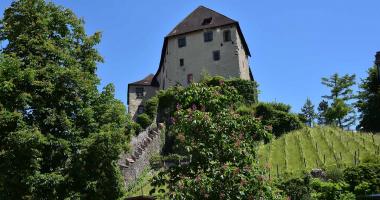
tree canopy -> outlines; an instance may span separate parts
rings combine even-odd
[[[259,119],[249,114],[240,114],[237,108],[246,102],[247,97],[243,97],[237,89],[222,79],[216,78],[203,83],[195,83],[186,88],[173,88],[159,93],[159,103],[166,109],[173,106],[161,104],[171,101],[175,108],[171,113],[169,130],[175,138],[174,147],[175,151],[185,157],[187,161],[186,165],[172,167],[160,173],[153,182],[154,186],[166,184],[171,199],[255,199],[259,198],[276,199],[275,189],[271,187],[269,178],[263,174],[263,169],[257,165],[256,149],[260,141],[269,141],[271,137],[270,131],[261,123]],[[171,97],[175,100],[168,101]]]
[[[322,77],[322,84],[327,86],[330,90],[330,94],[322,96],[327,101],[325,102],[321,102],[319,109],[321,114],[324,115],[319,119],[324,119],[324,123],[331,123],[337,125],[342,128],[348,128],[355,123],[355,112],[352,105],[351,106],[350,101],[356,97],[353,94],[352,86],[355,84],[355,75],[349,75],[347,74],[341,77],[336,73],[329,77]],[[331,102],[329,106],[329,101]],[[326,108],[326,103],[328,104]]]
[[[76,198],[99,199],[118,199],[123,193],[123,182],[116,162],[122,150],[126,148],[129,133],[125,127],[129,121],[124,104],[114,98],[114,86],[109,84],[100,93],[97,88],[99,80],[96,74],[97,65],[102,59],[95,47],[100,41],[100,33],[87,35],[83,27],[83,21],[79,19],[69,10],[43,0],[16,0],[4,11],[4,16],[0,23],[0,40],[8,44],[1,50],[0,63],[0,199],[55,199]]]
[[[368,77],[362,80],[360,85],[360,89],[358,96],[358,101],[356,105],[358,109],[361,113],[359,123],[359,129],[361,130],[375,132],[380,132],[380,84],[378,78],[376,67],[374,66],[368,70]]]
[[[305,103],[301,109],[301,114],[302,118],[304,118],[306,123],[311,127],[313,124],[314,120],[316,117],[317,116],[314,109],[314,106],[309,98],[308,97]]]

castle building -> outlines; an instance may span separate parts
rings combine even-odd
[[[239,78],[247,80],[253,80],[248,60],[251,55],[241,30],[238,22],[203,6],[199,6],[172,30],[164,39],[159,66],[155,75],[151,74],[139,81],[128,84],[128,107],[129,113],[135,118],[139,114],[144,112],[143,102],[155,95],[156,91],[166,89],[174,85],[186,86],[193,82],[201,81],[202,75],[207,74],[213,76],[222,76],[226,78]]]

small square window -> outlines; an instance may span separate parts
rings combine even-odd
[[[213,60],[216,61],[220,60],[220,52],[218,49],[217,51],[213,51]]]
[[[207,25],[211,23],[212,19],[212,17],[208,17],[210,18],[205,18],[202,23],[202,25]]]
[[[140,87],[142,88],[136,88],[136,97],[138,98],[142,98],[144,95],[144,88]]]
[[[180,66],[184,66],[184,59],[182,57],[180,60]]]
[[[144,106],[143,105],[139,105],[137,111],[138,114],[142,114],[144,111]]]
[[[192,83],[193,81],[193,74],[188,74],[187,76],[187,80],[188,84]]]
[[[186,45],[186,37],[179,37],[178,40],[178,46],[179,48],[187,46]]]
[[[231,31],[229,30],[225,30],[223,33],[224,42],[232,41],[231,40]]]
[[[209,42],[213,40],[213,32],[211,31],[207,31],[209,32],[204,32],[204,42]]]

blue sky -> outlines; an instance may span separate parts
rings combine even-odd
[[[190,1],[180,0],[156,0],[152,1],[144,0],[135,1],[125,0],[75,0],[52,0],[58,4],[71,9],[86,22],[85,27],[89,35],[99,30],[104,34],[101,43],[97,47],[106,61],[98,66],[98,74],[102,80],[100,88],[109,83],[114,83],[116,87],[116,97],[126,104],[127,100],[127,84],[140,79],[157,70],[164,36],[169,33],[171,29],[199,5],[203,5],[238,21],[252,54],[250,65],[254,76],[260,85],[261,93],[259,97],[261,101],[276,101],[291,104],[294,111],[298,112],[308,96],[316,105],[321,100],[321,96],[329,92],[320,82],[321,77],[328,76],[336,72],[342,75],[348,73],[357,75],[357,81],[366,76],[366,70],[373,65],[375,51],[380,51],[380,0],[320,0],[316,1],[294,0],[267,0],[263,1],[255,0],[212,0],[208,1],[194,0]],[[0,7],[1,12],[10,5],[11,0],[0,0]]]

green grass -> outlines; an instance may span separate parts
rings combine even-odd
[[[150,196],[149,193],[153,187],[151,186],[151,182],[152,178],[159,172],[152,169],[147,169],[147,171],[141,175],[136,185],[135,185],[127,191],[126,197],[145,196]],[[157,191],[151,196],[155,196],[157,200],[158,199],[166,199],[163,193],[158,193],[158,190],[161,189],[165,189],[166,191],[166,187],[160,187],[160,188],[156,189]]]
[[[343,168],[346,166],[352,166],[361,162],[366,159],[380,157],[379,148],[380,150],[380,135],[375,135],[368,133],[357,133],[345,131],[331,127],[317,127],[315,128],[307,128],[286,134],[281,137],[274,140],[271,143],[260,146],[258,155],[260,164],[267,167],[268,171],[272,177],[281,176],[298,176],[315,168],[329,168],[334,167]]]

